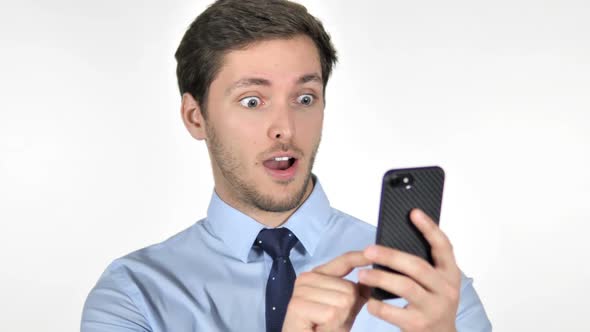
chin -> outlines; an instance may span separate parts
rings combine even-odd
[[[266,190],[258,190],[258,195],[251,195],[250,197],[258,208],[266,211],[275,212],[286,212],[298,207],[305,198],[307,191],[307,184],[305,179],[299,179],[295,178],[284,182],[272,181],[274,185]]]

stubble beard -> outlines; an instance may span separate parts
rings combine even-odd
[[[276,200],[271,193],[264,193],[259,191],[256,187],[256,183],[248,182],[245,178],[243,171],[245,168],[234,156],[231,150],[220,141],[214,128],[209,124],[206,128],[209,149],[212,158],[219,168],[224,178],[232,188],[237,199],[245,206],[268,212],[284,212],[292,210],[299,206],[304,198],[307,189],[312,178],[311,173],[317,152],[319,147],[320,139],[310,154],[309,164],[305,171],[305,178],[302,185],[291,195],[283,200]],[[276,182],[285,186],[289,185],[293,180],[288,181]],[[282,147],[284,151],[289,147]],[[303,165],[299,165],[301,171]]]

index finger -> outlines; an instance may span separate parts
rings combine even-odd
[[[332,260],[313,269],[312,271],[323,274],[336,277],[343,277],[350,273],[354,268],[368,265],[372,263],[369,259],[366,258],[362,251],[351,251],[339,256]]]
[[[410,214],[410,218],[429,243],[431,247],[431,254],[436,266],[438,266],[444,269],[446,268],[455,266],[456,264],[452,246],[449,239],[429,216],[420,209],[413,209]]]

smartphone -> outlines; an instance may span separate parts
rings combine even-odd
[[[376,238],[376,243],[403,251],[421,257],[433,265],[430,245],[420,232],[411,221],[409,215],[412,209],[417,208],[421,209],[437,223],[439,223],[445,174],[442,168],[437,166],[425,167],[388,170],[383,177],[379,215]],[[372,292],[373,297],[381,300],[399,297],[379,288],[374,288]],[[389,268],[375,264],[373,268],[399,273]]]

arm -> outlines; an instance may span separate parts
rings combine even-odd
[[[144,316],[135,303],[131,295],[133,293],[131,287],[125,287],[126,283],[122,276],[113,271],[106,271],[87,297],[82,314],[81,328],[81,332],[145,332],[150,331],[149,326]]]

